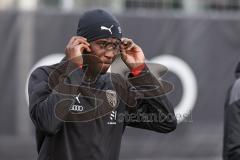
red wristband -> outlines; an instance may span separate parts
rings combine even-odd
[[[133,76],[137,76],[142,72],[145,67],[145,64],[142,64],[132,69],[131,72]]]
[[[79,67],[81,70],[83,66],[83,64],[80,64]]]

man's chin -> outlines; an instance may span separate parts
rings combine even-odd
[[[106,73],[110,67],[111,64],[103,64],[102,66],[101,73]]]

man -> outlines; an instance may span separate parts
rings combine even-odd
[[[224,110],[224,130],[223,159],[226,160],[239,160],[240,158],[240,108],[240,63],[238,63],[235,72],[236,81],[234,83],[230,88],[227,95]]]
[[[44,160],[48,159],[55,160],[117,160],[119,156],[120,147],[122,135],[126,126],[129,126],[151,130],[163,133],[172,132],[176,127],[176,120],[172,105],[164,94],[172,88],[165,82],[159,82],[149,71],[144,61],[144,54],[141,48],[130,39],[122,37],[121,29],[118,21],[110,14],[102,10],[94,10],[84,13],[79,21],[77,35],[71,38],[65,49],[66,56],[60,63],[50,66],[41,67],[35,70],[30,77],[29,86],[30,114],[32,120],[36,128],[36,134],[38,150],[38,160]],[[110,65],[119,54],[126,65],[127,65],[131,72],[128,81],[118,74],[106,73]],[[155,116],[153,121],[148,115],[152,114]]]

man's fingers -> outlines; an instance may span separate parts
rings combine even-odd
[[[70,50],[70,53],[72,49],[72,51],[76,51],[78,53],[80,50],[81,54],[85,48],[88,52],[91,52],[91,50],[89,46],[85,44],[77,44],[79,45],[72,46],[66,49]]]
[[[88,52],[91,52],[91,50],[89,46],[90,45],[82,44],[78,45],[82,48],[83,48],[82,52],[85,48]]]
[[[73,36],[70,40],[67,46],[77,45],[81,43],[83,43],[87,45],[91,45],[87,42],[87,39],[83,37],[79,36]]]
[[[72,43],[71,45],[76,46],[74,45],[84,44],[88,46],[90,46],[90,44],[86,41],[82,39],[75,39]]]
[[[81,39],[87,41],[87,38],[80,36],[74,36],[70,39],[72,40],[73,40],[73,41],[77,39]]]
[[[89,46],[85,44],[77,44],[79,45],[68,47],[66,48],[65,51],[70,59],[78,56],[81,56],[85,48],[88,52],[91,52],[91,50]]]
[[[123,49],[128,50],[132,49],[134,47],[134,43],[132,39],[124,38],[122,38],[122,43],[121,44],[123,47]]]
[[[91,51],[90,46],[90,44],[88,43],[86,38],[79,36],[73,36],[70,40],[66,48],[66,50],[70,53],[75,50],[77,53],[77,55],[79,51],[80,52],[82,53],[85,48],[89,53]]]
[[[72,44],[75,40],[75,38],[76,40],[78,36],[75,36],[71,37],[71,38],[68,43],[68,45]],[[79,36],[79,38],[85,38],[80,36]]]
[[[120,54],[121,52],[121,57],[125,59],[126,59],[127,56],[126,51],[123,47],[122,45],[121,47],[121,51]]]
[[[126,48],[126,50],[130,50],[134,48],[133,47],[136,45],[133,43],[132,43]]]

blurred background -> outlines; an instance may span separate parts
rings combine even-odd
[[[240,58],[240,9],[240,0],[97,0],[0,0],[0,73],[1,77],[0,83],[0,160],[32,160],[37,158],[34,130],[29,114],[25,91],[28,76],[34,67],[57,62],[64,54],[64,49],[68,41],[76,32],[79,16],[86,10],[97,8],[102,8],[114,13],[121,23],[124,36],[131,38],[142,47],[149,62],[163,64],[169,68],[169,73],[163,78],[170,81],[175,85],[175,89],[169,96],[174,105],[179,123],[178,128],[171,134],[162,134],[128,127],[123,138],[120,157],[121,160],[215,160],[221,160],[223,131],[223,111],[226,92],[234,79],[234,72],[236,65]]]

